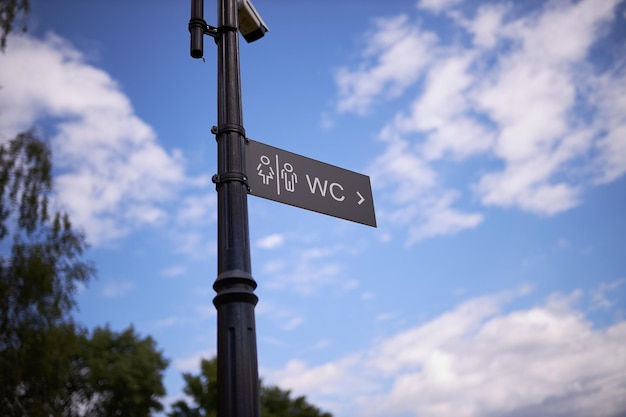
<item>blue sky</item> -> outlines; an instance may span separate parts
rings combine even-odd
[[[258,285],[256,314],[260,373],[265,381],[294,391],[337,416],[616,416],[626,409],[626,61],[626,3],[615,0],[506,2],[449,0],[321,1],[256,0],[254,4],[271,30],[262,40],[240,46],[245,130],[251,139],[370,176],[378,225],[377,229],[251,196],[249,202],[253,273]],[[87,255],[96,262],[100,277],[80,292],[78,318],[89,327],[108,323],[119,331],[131,324],[143,335],[152,335],[171,362],[165,377],[168,404],[182,396],[182,372],[196,372],[201,358],[216,354],[216,320],[212,285],[216,275],[216,194],[210,178],[216,171],[216,144],[209,130],[216,122],[216,51],[210,38],[205,39],[205,62],[189,57],[188,1],[33,1],[28,34],[10,37],[6,53],[0,57],[0,129],[2,140],[34,125],[47,136],[54,150],[58,203],[86,233],[92,247]],[[205,19],[215,25],[216,2],[206,0]]]

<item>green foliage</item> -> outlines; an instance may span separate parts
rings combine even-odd
[[[182,374],[186,384],[184,389],[184,393],[194,399],[196,405],[194,409],[183,401],[179,401],[173,404],[171,416],[184,417],[194,417],[198,416],[207,417],[215,417],[217,408],[217,359],[209,360],[201,360],[201,371],[199,375],[194,376],[188,373]]]
[[[28,131],[5,143],[0,143],[0,417],[107,416],[146,417],[163,408],[158,399],[166,393],[162,384],[162,372],[168,364],[150,337],[140,338],[132,327],[120,333],[113,332],[108,327],[95,329],[90,335],[73,322],[71,313],[75,305],[75,295],[78,285],[86,283],[95,276],[95,267],[81,259],[86,246],[84,235],[73,228],[67,214],[50,210],[53,189],[51,152],[47,144],[38,138],[35,132]]]
[[[308,403],[303,395],[292,399],[290,390],[285,391],[276,386],[265,387],[261,386],[260,400],[261,404],[261,415],[265,417],[332,417],[332,414],[326,412],[322,413],[320,409]]]
[[[75,356],[73,364],[74,378],[71,391],[75,402],[80,404],[85,416],[103,416],[146,417],[155,411],[164,409],[158,399],[166,394],[162,382],[162,373],[168,363],[157,349],[154,341],[151,337],[141,338],[131,327],[120,333],[112,332],[109,327],[95,329],[90,338],[82,337],[81,348]]]
[[[38,138],[34,129],[20,134],[14,139],[0,145],[0,240],[6,238],[10,230],[6,222],[12,214],[16,214],[18,227],[31,236],[38,227],[48,221],[49,197],[52,191],[52,170],[51,151],[46,143]]]
[[[69,371],[66,365],[71,355],[71,343],[78,331],[69,313],[75,305],[74,297],[78,285],[89,281],[95,274],[95,268],[89,263],[80,259],[87,246],[83,234],[73,229],[68,216],[60,212],[50,213],[49,198],[52,192],[52,172],[51,152],[46,143],[38,139],[32,130],[21,134],[9,142],[0,144],[0,375],[0,415],[48,415],[59,406],[57,399],[63,389]]]
[[[170,417],[216,417],[217,403],[217,358],[209,360],[203,359],[201,363],[201,370],[199,375],[193,375],[188,373],[182,374],[186,384],[183,392],[192,399],[194,404],[190,405],[182,399],[172,405],[172,409],[168,415]],[[308,403],[303,395],[292,399],[290,391],[285,391],[276,386],[265,387],[260,380],[260,396],[261,416],[266,417],[332,417],[331,413],[324,413],[318,408]]]
[[[0,0],[0,52],[4,52],[6,45],[6,39],[8,35],[13,29],[13,24],[19,14],[27,15],[30,10],[30,0]],[[23,24],[20,29],[25,32],[27,28],[25,24]]]

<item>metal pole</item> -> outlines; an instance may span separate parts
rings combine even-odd
[[[245,132],[243,128],[239,50],[237,0],[218,0],[218,123],[217,130],[218,152],[218,276],[213,286],[217,294],[213,301],[217,309],[218,325],[217,347],[218,353],[218,417],[260,417],[256,330],[254,309],[258,299],[254,292],[256,284],[251,274],[247,197],[248,193],[245,175]]]
[[[251,274],[247,197],[248,193],[245,172],[245,133],[243,125],[239,57],[237,0],[218,0],[218,23],[216,40],[218,51],[217,61],[218,69],[218,125],[214,131],[218,144],[218,173],[214,176],[218,197],[218,276],[213,286],[217,294],[213,301],[217,311],[218,412],[217,417],[260,417],[259,388],[255,319],[254,311],[258,298],[254,293],[256,283]],[[202,13],[201,0],[192,0],[192,18],[190,22],[192,57],[199,58],[203,55],[197,51],[203,47],[194,37],[194,32],[203,20],[197,13]]]

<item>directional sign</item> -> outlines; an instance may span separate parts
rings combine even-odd
[[[376,223],[370,180],[367,176],[299,155],[248,139],[246,150],[246,172],[250,194],[302,208],[375,227]]]

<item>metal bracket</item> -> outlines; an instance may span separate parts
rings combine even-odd
[[[194,27],[199,27],[203,30],[203,34],[208,35],[214,38],[217,43],[217,41],[220,33],[229,32],[235,32],[238,30],[236,27],[228,26],[224,25],[218,28],[207,24],[205,20],[197,18],[190,20],[188,26],[190,32]]]
[[[198,27],[202,29],[204,34],[212,37],[217,40],[218,34],[218,28],[208,25],[204,19],[194,18],[189,21],[188,28],[191,33],[192,29]]]
[[[205,29],[203,33],[212,37],[217,41],[218,35],[218,28],[215,27],[207,24]]]
[[[246,175],[242,173],[236,172],[228,172],[220,175],[218,174],[213,175],[212,180],[213,183],[216,184],[216,188],[220,186],[222,183],[229,182],[239,182],[245,185],[248,192],[251,190],[248,184],[248,179]]]
[[[236,124],[228,123],[222,125],[218,127],[213,125],[210,132],[215,135],[217,141],[222,134],[232,132],[236,132],[240,134],[240,135],[244,137],[246,144],[248,141],[248,137],[247,139],[245,130],[243,126]]]
[[[222,33],[227,32],[237,32],[238,30],[238,28],[236,27],[224,25],[223,25],[216,29],[217,31]]]

